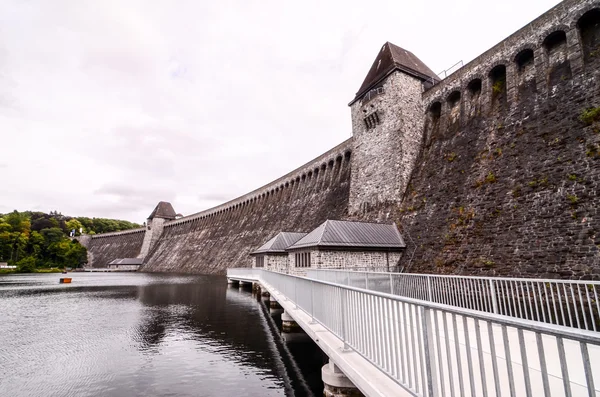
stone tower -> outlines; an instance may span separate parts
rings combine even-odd
[[[365,212],[382,204],[400,202],[405,191],[421,145],[424,126],[424,110],[421,98],[423,89],[440,80],[431,70],[413,54],[387,41],[383,46],[355,97],[349,105],[351,107],[353,138],[354,142],[349,209],[350,214]]]
[[[176,219],[176,214],[172,205],[168,202],[160,201],[148,218],[146,224],[146,230],[143,243],[138,258],[145,258],[161,235],[163,230],[164,224],[167,221]]]

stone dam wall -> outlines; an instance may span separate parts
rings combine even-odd
[[[215,208],[177,220],[165,222],[160,233],[153,237],[142,270],[156,272],[224,273],[227,267],[251,266],[249,253],[280,231],[308,232],[327,219],[373,220],[397,223],[409,246],[398,263],[408,272],[563,278],[600,278],[600,224],[598,191],[600,187],[600,1],[566,0],[437,84],[399,76],[403,71],[393,71],[379,87],[376,98],[356,101],[352,107],[353,137],[310,163],[261,188]],[[90,242],[90,256],[95,266],[102,266],[111,258],[145,256],[140,253],[144,229],[132,233],[95,236]],[[367,114],[378,114],[376,126],[361,124]],[[598,108],[597,114],[587,112],[590,108]]]
[[[103,268],[107,267],[110,262],[118,258],[136,258],[140,253],[145,234],[145,228],[140,228],[120,232],[108,233],[90,236],[85,243],[82,240],[82,244],[86,246],[88,250],[88,262],[92,267]]]
[[[270,184],[215,208],[176,220],[165,224],[161,237],[151,249],[143,267],[143,271],[154,272],[210,273],[225,273],[227,267],[251,266],[250,252],[281,231],[309,232],[327,219],[342,219],[347,212],[350,182],[351,142],[350,139],[316,159]]]
[[[390,206],[376,214],[390,213],[401,225],[411,244],[401,263],[411,272],[452,273],[484,275],[559,277],[600,277],[600,220],[598,195],[600,186],[600,123],[580,120],[586,108],[600,106],[600,11],[582,16],[591,9],[599,7],[598,3],[586,1],[565,1],[423,94],[424,103],[427,110],[422,149],[401,207]]]

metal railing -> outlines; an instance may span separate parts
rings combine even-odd
[[[256,274],[259,281],[269,289],[279,291],[290,301],[343,341],[345,347],[358,353],[415,396],[534,396],[595,396],[600,390],[596,389],[600,376],[600,334],[584,330],[570,328],[455,307],[323,281],[261,270]],[[230,269],[227,274],[233,276],[237,269]]]
[[[307,275],[311,278],[381,292],[481,311],[576,328],[596,331],[600,330],[600,282],[596,281],[555,280],[547,279],[491,278],[462,276],[380,273],[340,270],[331,270],[309,269]]]
[[[227,270],[227,275],[228,279],[233,274],[237,279],[241,279],[258,280],[260,274],[263,269],[257,268],[232,268]]]

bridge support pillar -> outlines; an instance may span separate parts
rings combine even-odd
[[[323,397],[364,397],[364,395],[345,375],[331,360],[330,362],[322,367],[322,380],[324,384],[324,388]]]
[[[294,333],[303,332],[302,328],[298,325],[296,321],[286,312],[284,311],[281,316],[282,322],[282,331],[285,333]]]
[[[282,309],[281,304],[280,306],[276,299],[272,296],[270,296],[270,308],[273,309]]]
[[[235,285],[239,284],[238,280],[230,279],[228,277],[228,284],[231,285]]]
[[[252,285],[253,284],[249,282],[239,281],[239,288],[242,289]]]

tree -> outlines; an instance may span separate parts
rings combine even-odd
[[[65,256],[65,267],[69,267],[76,268],[83,264],[87,263],[87,249],[83,246],[76,240],[75,240],[70,243],[69,248]]]
[[[17,262],[17,270],[22,273],[30,273],[35,271],[36,267],[36,259],[33,257],[29,256],[29,257],[24,258]]]
[[[47,218],[42,217],[34,220],[32,220],[31,229],[36,231],[40,231],[44,229],[53,228],[59,227],[59,223],[56,219],[47,217]]]
[[[30,229],[30,222],[28,217],[24,213],[20,213],[16,210],[11,213],[6,215],[4,218],[6,222],[10,225],[13,232],[28,233]]]
[[[76,236],[80,235],[80,228],[84,227],[83,226],[77,219],[73,218],[66,222],[66,227],[69,233],[73,230],[75,230],[75,234]]]

